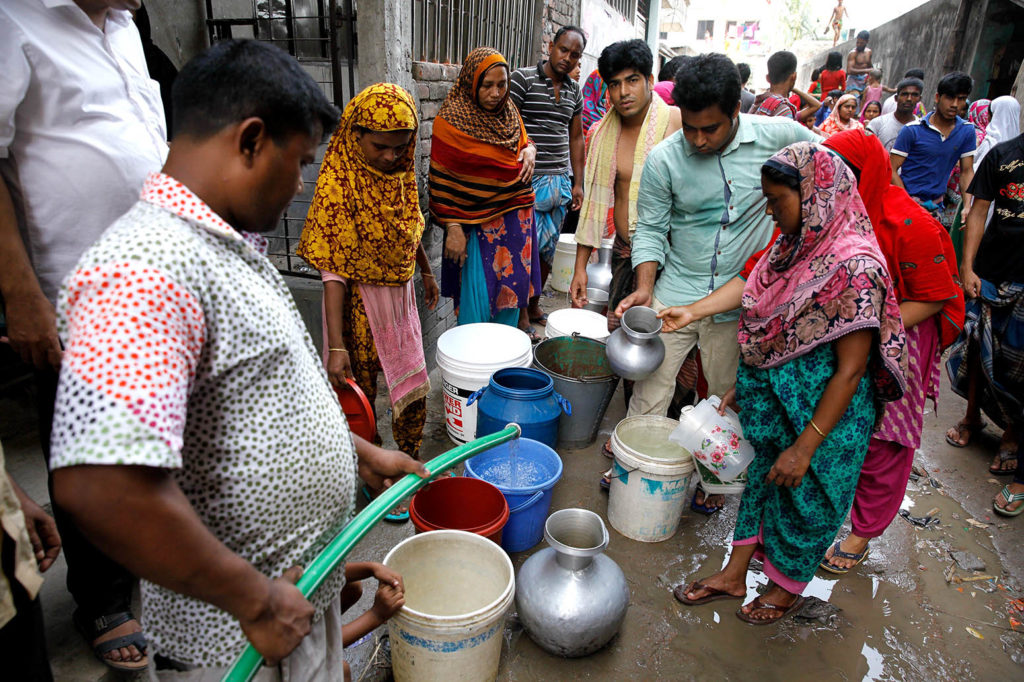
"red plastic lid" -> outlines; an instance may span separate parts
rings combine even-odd
[[[334,389],[345,414],[350,430],[367,441],[373,442],[376,435],[376,423],[372,407],[366,396],[353,379],[347,379],[347,386]]]

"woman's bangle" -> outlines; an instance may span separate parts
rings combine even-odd
[[[436,279],[436,277],[431,273],[421,272],[421,277],[426,278]]]
[[[342,352],[349,353],[348,349],[344,348],[328,348],[329,352]]]
[[[825,433],[817,426],[815,422],[811,418],[810,422],[809,422],[811,426],[823,439],[827,437]]]

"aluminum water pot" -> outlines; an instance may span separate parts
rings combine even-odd
[[[620,377],[630,380],[642,380],[654,372],[661,364],[665,356],[664,343],[660,337],[662,322],[651,307],[635,306],[626,310],[621,319],[621,326],[613,332],[606,343],[607,357],[612,368]]]
[[[628,585],[620,567],[603,553],[609,543],[609,534],[600,516],[589,510],[572,508],[558,511],[547,517],[544,535],[549,547],[534,554],[522,566],[516,581],[516,602],[519,619],[531,639],[548,652],[565,657],[577,657],[589,655],[606,645],[618,631],[628,608],[630,596]]]
[[[612,255],[611,240],[602,240],[602,245],[598,252],[598,258],[597,262],[588,264],[586,270],[588,281],[588,287],[598,289],[606,292],[610,290],[612,275],[611,259]]]

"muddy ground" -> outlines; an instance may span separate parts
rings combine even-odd
[[[1007,479],[991,477],[986,470],[999,435],[990,427],[975,444],[961,451],[946,444],[943,432],[960,416],[963,403],[944,386],[938,414],[927,413],[924,440],[916,461],[920,475],[908,488],[904,506],[916,518],[931,514],[939,523],[921,529],[899,516],[883,536],[873,542],[868,560],[841,579],[819,571],[807,592],[833,606],[775,626],[755,627],[733,617],[739,602],[722,601],[688,609],[670,595],[673,585],[717,571],[725,562],[739,498],[730,498],[724,511],[710,518],[685,510],[678,533],[666,542],[647,544],[629,540],[612,529],[608,555],[620,564],[630,584],[631,602],[621,633],[603,650],[584,659],[564,660],[545,653],[509,618],[498,680],[748,679],[937,680],[1024,678],[1024,627],[1012,628],[1011,619],[1024,620],[1024,615],[1013,611],[1024,577],[1024,518],[1006,519],[991,512],[991,499]],[[72,602],[64,587],[65,567],[63,556],[48,574],[42,593],[52,665],[58,681],[127,680],[95,661],[71,625]],[[603,421],[597,441],[586,449],[561,451],[565,473],[554,491],[552,510],[573,507],[592,509],[606,518],[607,496],[596,483],[608,462],[599,449],[625,411],[620,387]],[[11,471],[36,500],[47,500],[45,477],[26,387],[13,386],[0,401],[0,431]],[[347,651],[357,680],[383,679],[380,631]],[[412,533],[411,525],[380,525],[357,547],[351,558],[380,560],[392,546]],[[426,460],[452,447],[446,435],[439,391],[440,381],[435,372],[423,453]],[[984,571],[955,570],[959,579],[988,575],[995,578],[957,583],[945,580],[953,551],[966,551],[984,562]],[[767,581],[763,574],[751,572],[748,582],[748,599]],[[369,607],[372,587],[348,616]],[[516,567],[545,543],[512,557]],[[547,308],[559,307],[552,298],[544,300]]]

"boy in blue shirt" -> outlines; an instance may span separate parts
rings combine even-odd
[[[893,184],[904,188],[918,203],[937,216],[942,209],[946,186],[955,165],[959,162],[961,171],[959,184],[964,201],[964,222],[971,204],[967,189],[973,177],[973,158],[976,146],[975,128],[956,114],[967,99],[973,84],[971,77],[961,72],[954,72],[944,76],[938,83],[934,111],[919,120],[907,124],[900,132],[890,152],[890,159],[893,171]]]

